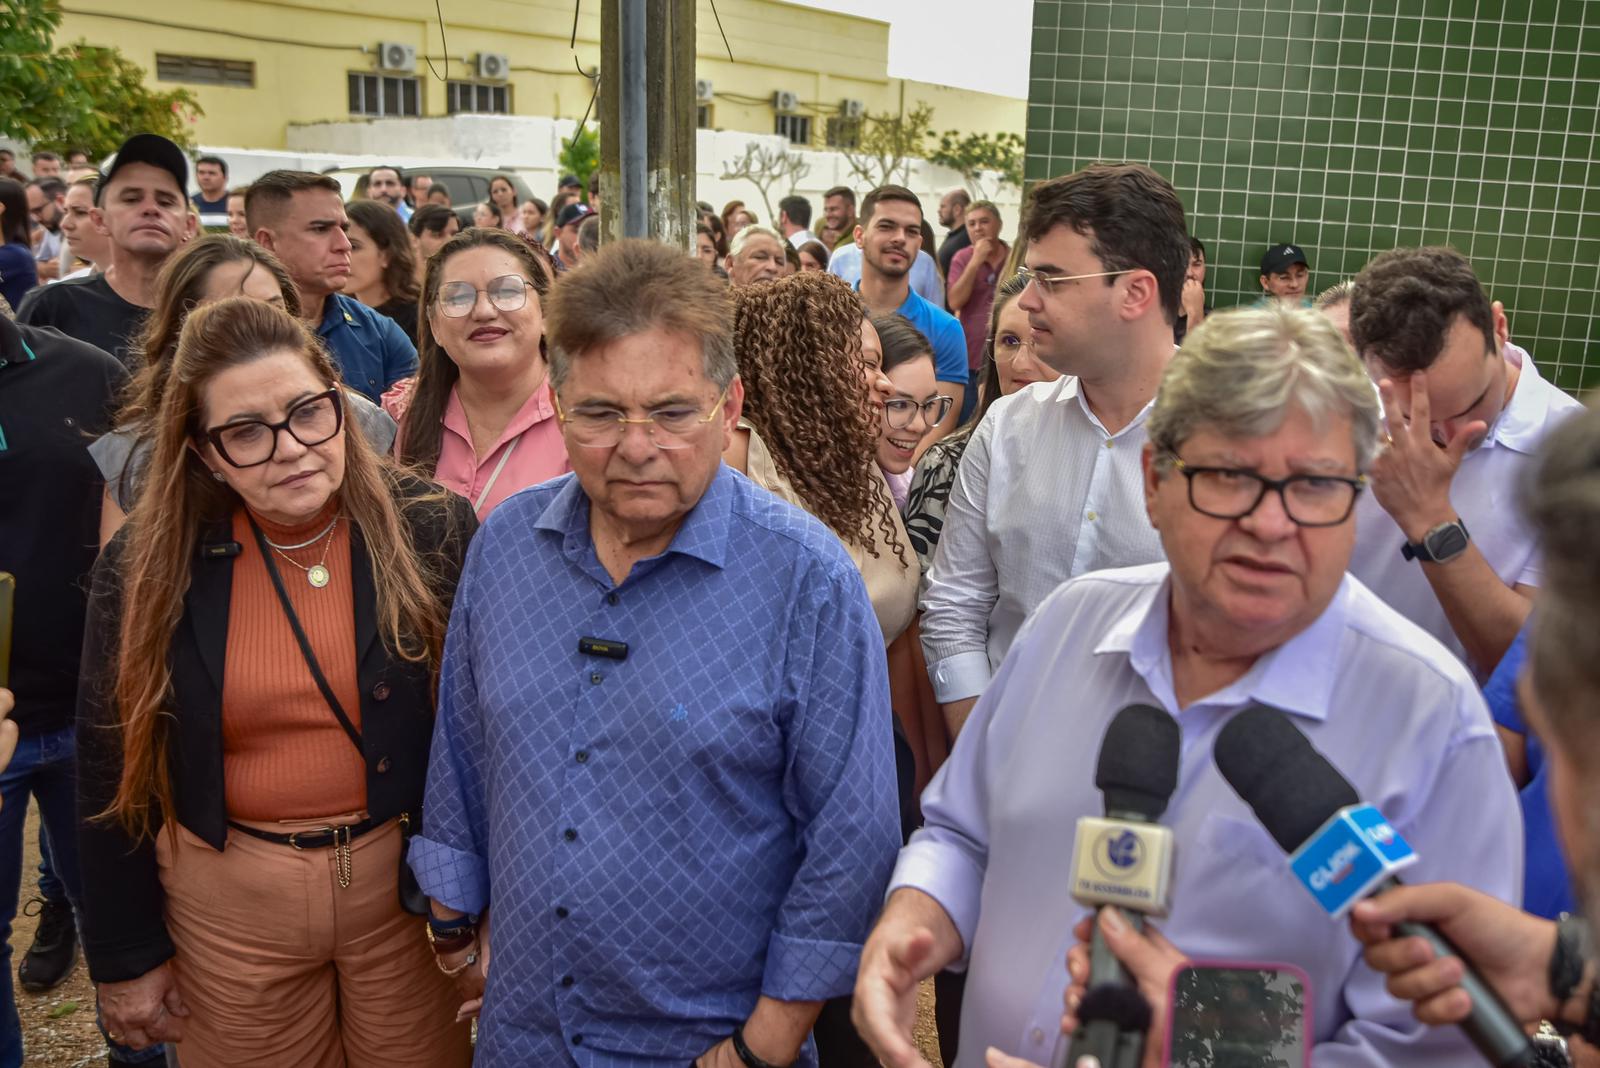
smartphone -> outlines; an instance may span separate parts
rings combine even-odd
[[[1304,971],[1289,964],[1190,961],[1174,973],[1169,1001],[1170,1013],[1162,1063],[1171,1068],[1310,1068],[1311,1010],[1309,980]]]
[[[9,664],[13,623],[15,579],[11,573],[0,572],[0,688],[9,688]]]

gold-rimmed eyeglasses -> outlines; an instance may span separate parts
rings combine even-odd
[[[1084,279],[1114,277],[1129,273],[1137,268],[1072,275],[1059,275],[1049,274],[1024,266],[1018,266],[1016,276],[1035,284],[1045,293],[1053,292],[1057,285]]]
[[[694,443],[689,439],[702,427],[712,422],[727,398],[732,382],[722,390],[709,412],[702,415],[699,406],[669,405],[647,412],[643,418],[631,418],[614,408],[599,406],[584,406],[568,412],[563,409],[558,396],[552,393],[558,419],[571,433],[574,444],[592,448],[610,448],[620,443],[628,425],[643,425],[648,438],[657,448],[668,450],[687,448]]]

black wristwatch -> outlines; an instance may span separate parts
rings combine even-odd
[[[780,1068],[773,1064],[760,1057],[752,1051],[745,1041],[742,1023],[732,1034],[731,1039],[735,1053],[747,1068]]]
[[[1402,555],[1407,561],[1414,560],[1436,563],[1445,563],[1462,554],[1468,547],[1470,536],[1464,523],[1460,519],[1439,524],[1429,530],[1418,543],[1407,543],[1402,546]]]
[[[1558,1004],[1564,1003],[1572,997],[1584,974],[1588,934],[1588,925],[1583,918],[1564,913],[1558,920],[1556,943],[1549,963],[1548,984],[1550,993]]]

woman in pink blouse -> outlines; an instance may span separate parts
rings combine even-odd
[[[521,239],[503,230],[472,228],[449,240],[429,262],[424,284],[418,374],[396,441],[395,456],[452,490],[466,497],[481,520],[511,493],[570,471],[548,381],[542,302],[551,277],[535,252]]]

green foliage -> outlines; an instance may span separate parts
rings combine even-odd
[[[952,130],[939,135],[939,147],[927,157],[930,162],[951,168],[961,174],[970,191],[982,198],[991,195],[985,185],[986,171],[999,175],[993,192],[1009,185],[1020,189],[1022,183],[1025,142],[1022,136],[1014,132],[962,134]]]
[[[156,132],[187,148],[194,146],[192,124],[202,111],[192,94],[183,89],[155,93],[146,87],[144,70],[124,57],[119,50],[80,42],[56,50],[52,44],[61,22],[60,0],[0,0],[0,101],[0,134],[14,137],[40,149],[63,151],[83,147],[93,158],[113,152],[127,137],[138,132]]]
[[[896,181],[903,183],[908,180],[908,160],[923,156],[923,145],[933,113],[932,107],[920,101],[909,112],[898,115],[888,113],[868,114],[863,121],[859,141],[855,149],[844,149],[843,153],[852,171],[873,187]]]
[[[586,190],[590,177],[599,166],[600,154],[600,134],[593,126],[587,124],[574,130],[573,137],[563,142],[558,161],[563,173],[575,175]]]

